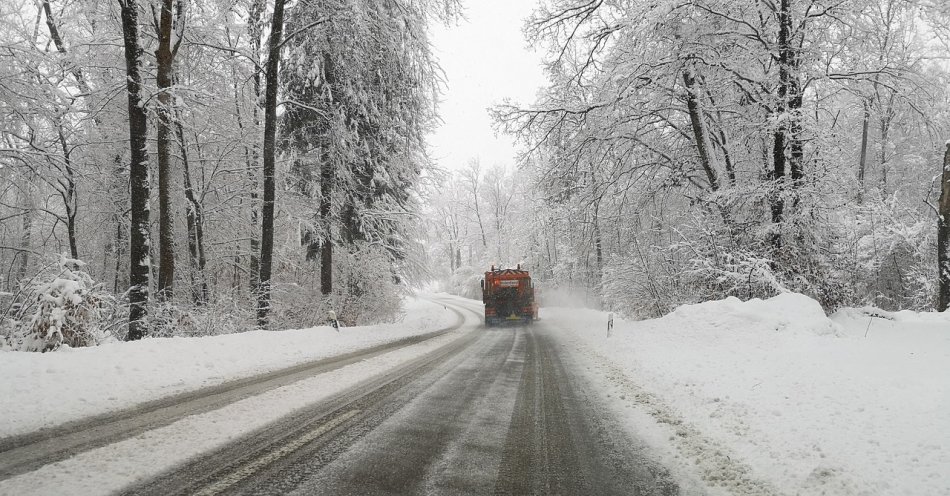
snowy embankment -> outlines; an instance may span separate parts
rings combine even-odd
[[[618,320],[610,336],[606,337],[606,313],[574,309],[542,309],[542,319],[598,364],[603,386],[632,421],[649,417],[670,429],[654,429],[652,440],[683,466],[688,466],[716,492],[735,493],[922,495],[950,494],[950,314],[887,313],[874,309],[847,309],[827,318],[815,301],[799,294],[784,294],[771,299],[742,302],[734,298],[683,307],[660,319],[635,322]]]
[[[135,342],[106,344],[93,348],[66,349],[50,353],[0,352],[0,438],[22,434],[92,416],[126,409],[140,403],[281,369],[310,361],[343,354],[411,336],[430,332],[453,325],[459,317],[442,305],[411,297],[405,301],[405,316],[400,322],[372,326],[343,328],[338,332],[327,326],[281,331],[258,331],[207,337],[147,339]]]

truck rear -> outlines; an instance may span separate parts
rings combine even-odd
[[[508,323],[532,323],[538,317],[538,307],[535,298],[534,287],[529,273],[518,265],[517,269],[496,269],[493,265],[490,271],[485,272],[485,276],[481,283],[485,308],[485,325],[490,326]]]

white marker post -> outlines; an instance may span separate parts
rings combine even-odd
[[[334,329],[336,329],[338,333],[339,331],[339,323],[336,316],[335,312],[333,310],[329,310],[328,315],[329,322],[330,322]]]

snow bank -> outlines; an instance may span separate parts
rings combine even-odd
[[[626,395],[626,401],[650,413],[654,420],[675,430],[668,439],[682,454],[682,463],[700,467],[706,483],[727,493],[766,494],[755,490],[735,490],[749,474],[733,477],[720,466],[711,466],[718,458],[750,469],[750,474],[783,494],[895,494],[918,495],[950,494],[950,379],[946,373],[950,357],[950,327],[947,315],[879,312],[880,317],[868,317],[866,309],[841,311],[828,319],[815,301],[799,294],[784,294],[771,299],[742,302],[734,298],[681,307],[660,319],[635,322],[617,320],[613,332],[607,338],[605,312],[542,308],[542,321],[594,363],[609,364],[598,368],[602,387],[621,395],[619,382],[635,383],[645,394]]]
[[[793,334],[818,335],[837,335],[839,331],[838,325],[829,319],[818,302],[806,296],[795,293],[784,293],[767,300],[755,299],[744,302],[735,297],[698,304],[680,306],[670,314],[660,319],[665,322],[694,324],[697,329],[728,329],[751,332],[774,331]]]
[[[209,337],[151,339],[127,343],[112,343],[90,348],[65,349],[54,353],[33,353],[0,351],[0,433],[0,438],[25,433],[94,415],[125,409],[139,403],[288,367],[305,362],[342,354],[409,336],[433,331],[456,323],[457,315],[441,305],[418,299],[406,299],[406,317],[399,323],[372,326],[343,328],[338,332],[327,326],[285,331],[257,331]]]

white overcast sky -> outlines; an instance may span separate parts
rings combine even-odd
[[[443,123],[430,138],[432,154],[441,167],[452,170],[460,169],[472,158],[479,157],[484,168],[497,164],[512,166],[517,158],[512,139],[504,135],[495,136],[487,109],[507,98],[522,104],[530,104],[544,81],[540,53],[528,48],[522,32],[523,20],[529,16],[536,4],[536,0],[466,0],[465,5],[465,18],[452,27],[436,26],[432,34],[432,42],[447,80],[440,108]]]

